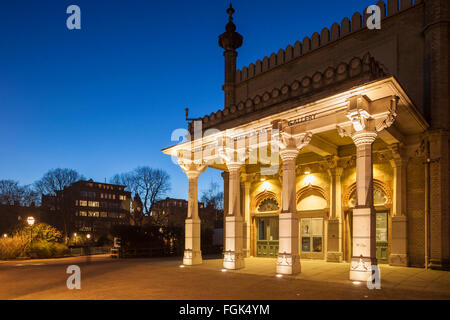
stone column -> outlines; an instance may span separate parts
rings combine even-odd
[[[185,165],[181,165],[189,180],[188,207],[188,215],[185,221],[185,248],[183,262],[184,265],[195,265],[202,264],[201,245],[201,221],[198,212],[198,179],[201,173],[205,170],[205,166],[193,164]]]
[[[330,214],[328,222],[327,247],[327,262],[342,262],[343,257],[342,250],[342,220],[341,213],[342,209],[341,196],[341,176],[343,172],[343,168],[335,167],[328,170],[330,177]]]
[[[350,280],[367,281],[372,274],[372,268],[377,265],[376,255],[375,222],[375,211],[373,203],[373,174],[372,151],[372,145],[377,136],[377,132],[363,130],[352,133],[352,138],[356,146],[356,205],[353,211],[353,253],[350,271]]]
[[[251,183],[248,179],[247,177],[246,177],[243,183],[243,187],[244,193],[243,197],[244,201],[243,205],[244,221],[244,251],[245,257],[249,257],[251,253],[250,251],[251,249],[251,241],[250,237],[251,231],[250,205],[250,191]]]
[[[223,231],[223,248],[225,248],[226,232],[226,216],[228,215],[229,191],[229,173],[225,171],[221,174],[224,181],[224,202]]]
[[[228,211],[225,217],[226,221],[226,228],[225,245],[224,260],[223,264],[225,269],[230,269],[232,270],[244,268],[243,237],[243,219],[240,208],[240,171],[242,164],[240,163],[226,163],[229,171],[229,194]]]
[[[296,160],[299,152],[304,146],[310,142],[312,135],[309,133],[298,136],[294,136],[283,131],[281,134],[280,152],[280,156],[283,162],[282,201],[282,210],[279,217],[279,253],[277,261],[277,273],[291,275],[301,272],[301,268],[299,250],[299,221],[296,206]]]
[[[394,170],[394,182],[393,203],[392,226],[392,236],[391,253],[389,259],[390,265],[397,266],[408,266],[408,252],[407,248],[408,244],[407,233],[406,197],[406,174],[407,164],[406,160],[402,158],[398,152],[394,152],[394,159],[391,160],[391,164]]]

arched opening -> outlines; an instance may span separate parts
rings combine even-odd
[[[312,259],[324,259],[326,250],[326,232],[325,232],[328,215],[329,202],[328,199],[327,192],[321,188],[317,186],[310,185],[300,190],[297,194],[297,210],[299,213],[299,243],[301,258]]]
[[[255,241],[254,254],[259,257],[270,257],[274,258],[278,256],[279,240],[279,221],[278,214],[281,208],[277,196],[273,192],[265,191],[257,196],[255,200],[255,211],[253,215],[253,221]]]

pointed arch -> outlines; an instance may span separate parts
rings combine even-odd
[[[378,190],[382,191],[386,198],[384,205],[388,206],[392,204],[392,191],[390,187],[386,184],[379,180],[373,178],[373,182],[374,192]],[[352,200],[352,196],[356,191],[356,182],[355,182],[347,188],[344,194],[343,199],[343,206],[348,208],[351,207],[350,202]]]
[[[271,199],[275,200],[278,206],[278,210],[276,210],[277,212],[281,211],[281,200],[278,194],[268,190],[266,190],[260,193],[254,198],[252,207],[255,212],[258,212],[258,209],[262,202],[266,200]]]
[[[318,186],[313,185],[309,185],[301,189],[297,192],[296,199],[297,206],[298,210],[302,210],[304,206],[308,207],[307,211],[308,210],[314,210],[325,209],[329,208],[329,197],[327,192],[322,188]]]

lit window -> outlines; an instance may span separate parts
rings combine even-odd
[[[81,216],[85,216],[83,217],[87,216],[87,212],[85,211],[80,211],[79,214]]]
[[[99,212],[95,211],[89,211],[88,216],[91,217],[99,217]]]
[[[323,218],[307,218],[305,219],[301,219],[301,246],[302,252],[323,252]]]
[[[99,202],[97,201],[89,201],[88,203],[89,207],[99,207]]]
[[[125,200],[128,198],[124,195],[120,195],[119,198],[121,200]]]
[[[80,206],[85,206],[83,207],[87,206],[88,202],[84,200],[80,200],[79,203]]]

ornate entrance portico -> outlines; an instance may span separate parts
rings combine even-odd
[[[328,152],[331,142],[324,141],[320,145],[314,137],[323,133],[334,132],[343,139],[351,138],[355,146],[356,158],[356,205],[353,211],[352,253],[350,279],[355,280],[367,280],[376,264],[375,213],[373,201],[373,145],[380,133],[390,127],[398,115],[398,108],[408,109],[409,100],[393,78],[386,78],[379,81],[302,106],[220,132],[202,137],[194,144],[201,146],[191,150],[192,143],[183,143],[165,150],[166,153],[179,156],[179,162],[189,179],[189,211],[186,223],[186,241],[185,264],[194,264],[201,263],[199,243],[200,223],[197,213],[197,178],[207,166],[228,172],[227,190],[228,209],[225,213],[225,231],[224,269],[237,269],[244,268],[244,239],[250,238],[248,228],[244,228],[244,220],[241,203],[241,172],[246,172],[246,180],[250,174],[248,168],[260,168],[254,176],[263,176],[269,167],[281,178],[281,211],[279,215],[279,251],[276,264],[277,274],[295,274],[301,271],[300,255],[299,222],[297,207],[297,192],[298,164],[302,162],[302,156],[311,158],[311,152],[321,154]],[[340,188],[335,179],[343,172],[330,164],[332,161],[327,157],[329,176],[334,177],[331,181],[334,187],[330,189],[334,213],[339,207],[335,188]],[[329,252],[342,257],[341,231],[336,230],[338,244]],[[331,231],[336,220],[339,226],[341,214],[332,213],[328,225]],[[308,121],[295,121],[311,114],[317,115]],[[186,165],[185,155],[192,155],[192,163]],[[402,112],[402,117],[412,116],[410,112]],[[193,164],[195,157],[200,164]],[[270,156],[265,156],[263,149]],[[249,197],[251,192],[245,192]]]
[[[225,49],[226,79],[225,91],[226,99],[224,108],[189,124],[189,141],[163,150],[166,154],[183,159],[179,163],[196,163],[195,170],[182,167],[189,177],[189,213],[186,222],[186,245],[185,262],[201,263],[199,238],[200,222],[198,218],[194,219],[197,200],[196,182],[201,171],[206,167],[223,171],[225,200],[225,236],[223,258],[223,268],[228,269],[245,268],[245,256],[258,255],[256,247],[266,242],[270,250],[265,253],[259,249],[260,255],[276,256],[269,251],[278,246],[274,270],[279,274],[295,274],[301,272],[301,259],[323,259],[332,263],[350,259],[349,279],[357,281],[368,280],[377,266],[377,241],[383,253],[382,263],[408,266],[408,247],[405,191],[407,154],[411,155],[418,144],[418,136],[428,129],[428,124],[394,76],[388,75],[370,53],[298,76],[283,80],[271,90],[259,91],[241,101],[234,97],[251,88],[234,83],[242,76],[236,73],[236,50],[242,43],[230,16],[235,10],[229,10],[230,18],[226,33],[220,36],[220,44]],[[377,232],[374,198],[374,181],[375,177],[389,200],[385,204],[383,220]],[[272,64],[272,58],[245,71],[257,83],[256,72]],[[272,219],[278,219],[278,233],[271,240],[272,229],[267,233],[255,234],[268,225],[275,226]],[[354,194],[354,204],[349,205],[350,194]],[[262,203],[271,204],[271,209],[263,208]]]

